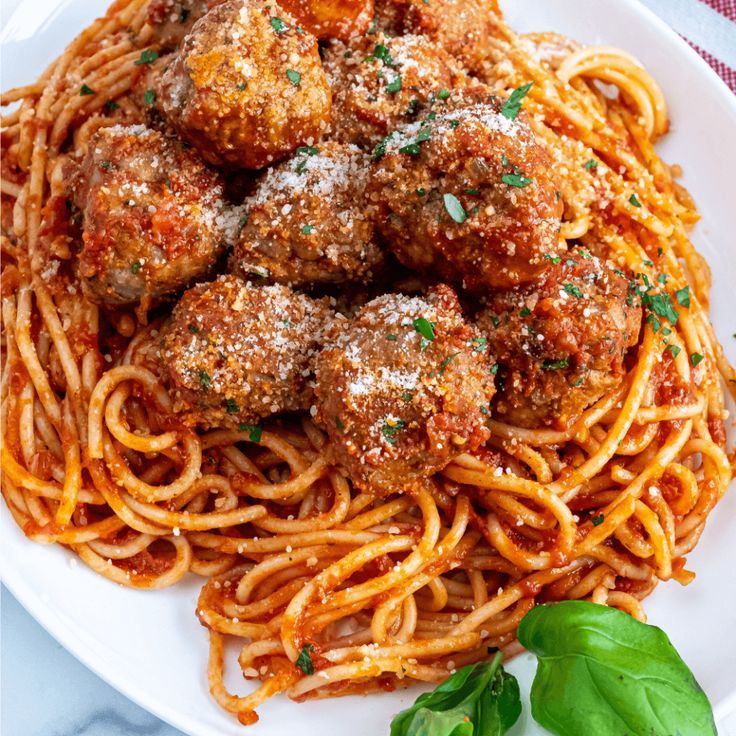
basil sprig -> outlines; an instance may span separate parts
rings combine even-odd
[[[532,716],[546,729],[560,736],[705,736],[717,734],[709,700],[664,632],[657,627],[645,624],[616,609],[584,601],[566,601],[537,607],[528,612],[519,625],[517,634],[521,645],[538,656],[538,666],[531,692]]]
[[[391,722],[390,736],[502,736],[515,724],[521,712],[519,687],[515,677],[505,672],[502,666],[502,652],[497,652],[493,659],[461,668],[433,691],[420,696],[411,707],[399,713]]]

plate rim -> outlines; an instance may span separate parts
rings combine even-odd
[[[143,687],[138,687],[134,680],[127,679],[123,676],[117,677],[115,668],[104,669],[92,647],[73,636],[63,623],[46,605],[40,592],[36,591],[7,556],[4,543],[0,543],[0,580],[23,608],[47,633],[77,660],[107,684],[148,712],[158,717],[174,728],[193,736],[198,736],[198,724],[166,702],[148,695]],[[703,80],[709,84],[726,107],[736,123],[736,96],[711,66],[670,26],[639,0],[606,0],[609,4],[625,6],[675,43],[690,65],[698,69]],[[713,707],[716,723],[736,713],[736,685],[733,692],[721,698]],[[30,0],[21,0],[5,20],[4,27],[0,33],[0,44],[10,41],[16,16],[25,11]],[[10,514],[3,500],[0,506],[0,514]],[[736,494],[736,479],[733,479],[729,490]],[[60,4],[69,0],[56,0],[55,9],[59,8]]]

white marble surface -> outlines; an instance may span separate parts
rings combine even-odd
[[[169,726],[136,705],[108,685],[68,653],[33,620],[3,586],[0,593],[0,732],[4,736],[184,736],[181,732]],[[736,713],[719,725],[719,736],[736,736]],[[6,19],[21,0],[0,0],[0,13]],[[657,0],[642,0],[656,12],[668,5]]]
[[[131,702],[95,675],[65,650],[32,619],[4,586],[0,592],[1,651],[0,668],[0,732],[4,736],[184,736],[181,732],[169,726]]]

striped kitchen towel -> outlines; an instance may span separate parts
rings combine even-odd
[[[687,41],[708,63],[719,75],[734,93],[736,93],[736,0],[640,0],[665,21]]]

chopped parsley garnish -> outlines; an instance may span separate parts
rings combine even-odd
[[[313,644],[305,644],[302,648],[296,661],[296,666],[300,668],[306,675],[311,675],[315,672],[310,653],[315,650]]]
[[[581,248],[582,249],[578,249],[578,252],[582,258],[587,259],[591,259],[592,257],[590,253],[586,250]]]
[[[300,87],[301,80],[301,76],[300,72],[290,69],[286,69],[286,75],[289,81],[296,87]]]
[[[380,159],[386,152],[388,144],[393,134],[390,133],[382,139],[374,148],[372,154],[372,160],[376,161]]]
[[[470,343],[474,351],[480,353],[484,351],[486,347],[487,343],[487,338],[483,337],[475,337],[471,339]]]
[[[445,358],[440,364],[439,368],[439,372],[442,376],[446,368],[459,353],[454,353]]]
[[[426,141],[430,139],[431,133],[430,129],[427,127],[422,127],[419,131],[415,140],[418,144]]]
[[[411,116],[416,114],[417,109],[419,102],[419,98],[412,98],[409,102],[406,110],[404,115]]]
[[[604,512],[591,517],[591,521],[593,525],[594,526],[598,526],[600,525],[604,522],[605,518]]]
[[[673,359],[677,357],[681,351],[681,347],[674,345],[668,345],[666,349],[664,350],[669,350],[671,354]]]
[[[652,267],[654,266],[654,264],[651,260],[645,259],[642,262],[643,264],[647,266]]]
[[[312,233],[314,229],[314,225],[306,224],[301,227],[300,232],[304,235],[308,235]]]
[[[296,148],[296,154],[307,155],[315,155],[319,153],[319,147],[315,146],[301,146]]]
[[[443,194],[444,207],[447,212],[454,221],[461,224],[467,220],[467,214],[462,205],[455,195],[448,193]]]
[[[555,265],[558,265],[561,261],[561,257],[559,256],[552,256],[548,254],[544,254],[543,258],[550,261]]]
[[[677,324],[679,316],[671,302],[669,294],[663,293],[661,294],[643,294],[641,297],[642,304],[648,306],[653,313],[662,318],[666,319],[674,325]]]
[[[288,28],[286,24],[278,17],[273,16],[270,20],[270,23],[274,31],[278,34],[285,32]]]
[[[499,364],[497,363],[490,367],[490,373],[495,376],[498,372],[499,368]]]
[[[541,367],[545,370],[557,370],[564,369],[569,367],[569,358],[566,357],[556,361],[544,360]]]
[[[241,423],[238,427],[239,431],[244,432],[248,432],[250,441],[256,443],[260,443],[262,435],[262,428],[257,425],[254,425]]]
[[[388,420],[383,423],[381,430],[384,437],[389,444],[394,445],[396,441],[396,435],[398,431],[406,426],[406,422],[400,418],[393,420]]]
[[[247,86],[246,82],[242,82],[242,81],[236,84],[236,88],[240,91],[245,91],[247,87]]]
[[[111,168],[112,164],[109,160],[102,160],[99,165],[101,169],[105,170],[109,170]]]
[[[690,355],[690,357],[692,366],[695,367],[703,360],[704,360],[704,356],[696,352]]]
[[[531,310],[527,307],[523,307],[520,311],[520,316],[522,317],[526,317],[530,315],[531,314]]]
[[[198,374],[201,386],[204,388],[208,388],[211,384],[211,379],[207,372],[203,370],[199,370]]]
[[[689,286],[686,286],[676,292],[675,295],[677,302],[682,306],[686,308],[690,308],[690,295]]]
[[[339,416],[335,416],[335,424],[336,428],[340,431],[344,431],[345,427],[344,423],[342,421]]]
[[[200,332],[200,328],[196,325],[193,323],[189,323],[188,328],[189,332],[193,334],[197,334]]]
[[[95,91],[91,88],[90,88],[86,83],[81,85],[80,92],[80,96],[86,96],[95,94]]]
[[[662,273],[659,273],[657,277],[657,281],[661,284],[666,284],[668,278],[666,274]]]
[[[390,67],[394,67],[395,63],[387,47],[383,44],[376,44],[374,48],[374,52],[372,57],[369,57],[369,59],[376,59],[381,61],[385,65]]]
[[[514,90],[504,104],[500,111],[501,115],[510,120],[515,120],[520,111],[523,100],[533,85],[533,83],[529,83]]]
[[[141,269],[143,264],[139,261],[137,261],[132,264],[130,269],[133,274],[137,274]]]
[[[565,264],[570,267],[577,265],[577,261],[573,258],[570,258],[566,260]]]
[[[464,193],[469,195],[472,196],[480,196],[481,192],[480,189],[476,188],[466,188],[465,190],[464,188]]]
[[[141,52],[139,59],[134,62],[135,65],[141,65],[150,64],[154,62],[158,59],[158,54],[155,50],[151,49],[146,49]]]
[[[419,196],[423,196],[426,194],[426,190],[425,189],[420,187],[415,190],[415,193]]]
[[[119,104],[113,100],[109,100],[105,103],[105,107],[108,112],[113,112],[119,108]]]
[[[445,100],[449,98],[450,94],[449,90],[443,88],[439,91],[437,95],[437,99],[441,100]]]
[[[422,316],[412,321],[415,329],[422,337],[431,342],[435,339],[434,324]]]
[[[661,326],[660,322],[654,314],[649,314],[647,318],[646,317],[646,321],[652,325],[653,331],[656,334],[659,330]]]
[[[569,283],[563,284],[563,289],[566,293],[576,297],[577,298],[582,298],[583,294],[580,289],[576,286]]]
[[[413,399],[413,393],[407,391],[403,393],[401,397],[403,401],[407,402],[411,402]]]
[[[399,153],[415,156],[418,156],[421,152],[420,146],[415,142],[413,142],[399,148]]]
[[[629,197],[629,202],[634,206],[639,208],[640,206],[641,208],[641,204],[636,195],[637,194],[632,194],[630,198]]]
[[[389,93],[396,93],[402,89],[402,81],[401,77],[398,73],[395,78],[390,82],[386,86],[386,91]]]
[[[584,378],[585,377],[581,376],[573,383],[573,387],[577,387],[581,386],[584,380]]]
[[[394,342],[398,340],[397,335],[393,334],[388,334],[386,337],[387,340],[390,341]]]
[[[589,159],[584,165],[584,168],[589,170],[594,169],[596,169],[598,165],[597,161],[593,159]]]
[[[186,8],[182,8],[179,14],[179,15],[178,19],[180,24],[184,24],[187,20],[190,14],[190,10]]]
[[[241,410],[238,405],[234,400],[230,399],[226,399],[226,409],[228,413],[237,413]]]
[[[155,102],[156,98],[156,94],[153,89],[149,89],[144,92],[143,100],[146,105],[151,105]]]
[[[501,178],[502,182],[510,186],[521,188],[525,187],[532,183],[532,179],[523,176],[519,174],[504,174]]]

